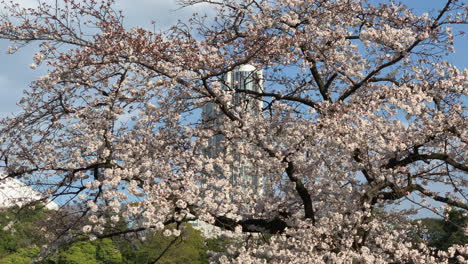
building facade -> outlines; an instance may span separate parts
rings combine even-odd
[[[225,75],[222,80],[223,84],[222,88],[233,92],[231,107],[242,109],[244,113],[252,115],[260,115],[262,108],[262,102],[254,97],[253,93],[258,92],[262,92],[262,71],[257,69],[251,65],[241,65]],[[211,129],[215,132],[213,136],[208,139],[208,145],[204,150],[204,154],[211,158],[215,158],[225,151],[222,142],[225,138],[222,133],[215,133],[222,130],[224,119],[224,115],[215,103],[208,103],[204,105],[202,112],[202,121],[204,126]],[[262,191],[263,181],[256,173],[255,169],[246,157],[241,154],[236,154],[235,148],[234,153],[235,165],[231,166],[230,177],[231,184],[236,185],[244,185],[250,188],[254,188],[258,191]],[[234,148],[238,147],[245,147],[245,141],[241,137],[231,144]],[[216,168],[213,174],[217,174],[221,173]],[[252,93],[242,92],[243,91],[251,91]],[[208,178],[215,175],[207,175]]]
[[[39,191],[30,187],[21,181],[16,179],[7,177],[0,173],[0,210],[8,208],[15,206],[21,206],[38,201],[42,201],[47,209],[52,210],[59,210],[59,205],[54,202],[44,198],[46,196]]]

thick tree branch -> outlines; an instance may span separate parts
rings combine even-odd
[[[313,224],[315,225],[315,214],[311,197],[307,189],[304,185],[301,180],[294,175],[295,174],[295,170],[294,163],[290,161],[288,163],[288,167],[286,168],[286,172],[290,180],[295,183],[295,188],[297,192],[302,200],[304,205],[304,211],[306,220],[307,219],[311,219]]]
[[[414,162],[418,161],[439,160],[444,161],[454,167],[465,172],[468,172],[468,166],[465,164],[460,163],[456,161],[447,154],[442,153],[422,154],[417,153],[413,153],[401,160],[391,159],[386,165],[382,166],[383,168],[390,169],[392,168],[405,166]]]
[[[215,217],[215,221],[214,225],[228,231],[235,231],[237,226],[241,226],[243,232],[256,233],[269,233],[271,234],[282,233],[288,226],[285,221],[277,217],[270,219],[250,219],[242,220],[238,221],[225,216],[219,216]],[[142,232],[147,230],[154,229],[156,226],[151,226],[149,227],[131,228],[120,231],[108,233],[101,235],[99,235],[96,237],[100,239],[105,238],[109,238],[127,234]],[[169,220],[164,223],[165,226],[176,223],[174,220]],[[184,220],[184,222],[196,220],[195,218],[191,218]]]
[[[214,225],[221,228],[225,230],[234,231],[237,226],[241,226],[243,232],[260,233],[258,232],[264,233],[268,233],[272,234],[281,233],[288,227],[285,221],[278,218],[278,217],[271,219],[250,219],[238,221],[229,218],[224,216],[215,217],[215,221]]]
[[[325,84],[324,89],[326,91],[328,91],[331,85],[338,75],[339,74],[335,73],[331,76],[330,77]],[[329,99],[327,100],[331,101],[331,97],[330,99],[328,92],[326,95],[327,95]]]
[[[321,95],[324,100],[330,101],[330,96],[329,98],[328,90],[326,90],[326,86],[323,81],[317,68],[316,62],[312,60],[312,65],[310,68],[310,70],[315,81],[319,89],[319,91]]]
[[[380,192],[376,194],[376,195],[372,197],[372,204],[377,203],[379,199],[382,200],[397,200],[402,198],[415,191],[417,191],[426,196],[432,199],[449,205],[468,210],[468,205],[464,203],[445,197],[439,195],[426,189],[422,186],[418,184],[409,184],[404,188],[400,188],[394,185],[386,186],[384,187],[390,187],[393,191],[385,192]]]
[[[468,210],[468,205],[464,203],[445,197],[439,195],[435,193],[425,189],[425,188],[418,184],[414,184],[410,186],[412,190],[416,190],[425,195],[431,198],[436,201],[437,201],[453,206],[467,210]]]
[[[353,158],[356,162],[361,163],[363,161],[360,157],[361,151],[359,148],[354,149]],[[371,175],[367,169],[362,169],[361,171],[365,177],[368,182],[370,183],[374,182],[374,177],[372,176]]]
[[[315,225],[315,212],[312,201],[311,196],[309,192],[300,179],[295,176],[295,169],[293,161],[288,161],[287,156],[283,158],[283,162],[287,162],[288,166],[287,165],[286,171],[288,178],[295,184],[295,188],[297,192],[303,203],[304,207],[305,219],[311,219],[313,224]],[[270,157],[276,157],[275,152],[265,146],[260,144],[260,148],[261,147],[268,153]]]

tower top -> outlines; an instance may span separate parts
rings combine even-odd
[[[244,64],[237,67],[238,71],[242,71],[249,72],[255,71],[257,70],[255,66],[248,64]]]

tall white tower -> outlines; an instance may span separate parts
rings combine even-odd
[[[234,93],[232,107],[241,106],[247,110],[250,115],[261,115],[262,101],[258,100],[251,94],[239,92],[242,91],[262,92],[262,71],[251,65],[242,65],[237,67],[232,71],[227,73],[223,78],[224,85],[223,89],[238,91]],[[230,167],[232,168],[230,180],[232,184],[236,185],[240,183],[249,183],[249,186],[260,189],[263,184],[252,165],[243,157],[239,154],[235,154],[235,158],[237,162],[244,165]],[[212,128],[215,131],[220,129],[223,123],[223,114],[219,108],[215,103],[208,103],[204,105],[202,112],[202,122],[208,127]],[[211,158],[217,157],[219,153],[224,151],[221,143],[224,139],[223,134],[215,134],[209,139],[208,146],[204,151],[207,156]],[[235,143],[239,146],[246,143],[240,140]]]

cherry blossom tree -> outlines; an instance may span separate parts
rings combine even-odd
[[[23,8],[14,2],[2,2],[3,13],[0,19],[0,38],[13,41],[9,53],[17,52],[26,45],[36,43],[40,46],[31,67],[44,66],[49,72],[32,83],[19,103],[23,107],[20,114],[0,121],[0,166],[7,177],[16,178],[46,188],[48,199],[58,199],[77,215],[73,224],[87,223],[82,229],[92,237],[107,237],[124,233],[103,233],[106,222],[124,218],[134,224],[127,232],[139,232],[148,229],[164,230],[168,236],[180,233],[177,229],[168,229],[169,224],[198,220],[212,224],[240,238],[254,237],[217,260],[223,263],[445,263],[450,259],[462,262],[468,260],[468,247],[460,245],[441,253],[411,239],[410,228],[400,216],[408,212],[395,207],[391,212],[384,208],[407,200],[441,215],[452,207],[467,211],[467,134],[466,105],[468,70],[457,68],[444,58],[452,51],[456,33],[450,28],[454,24],[467,24],[468,7],[464,1],[444,0],[438,11],[418,15],[403,4],[391,1],[343,0],[182,0],[181,5],[210,4],[217,14],[211,18],[195,15],[186,23],[179,23],[166,32],[156,32],[142,28],[125,29],[122,12],[114,10],[112,0],[62,0],[51,5],[44,1],[34,8]],[[260,91],[243,90],[224,85],[224,75],[246,63],[263,71]],[[263,180],[262,191],[248,187],[249,182],[230,182],[232,168],[243,164]],[[215,103],[224,122],[218,127],[206,126],[199,117],[200,109],[207,103]],[[221,150],[215,158],[203,154],[213,135],[223,135]],[[262,113],[253,113],[247,107],[249,99],[262,102]],[[232,98],[240,94],[246,99],[234,104]],[[265,233],[269,239],[259,243]]]

